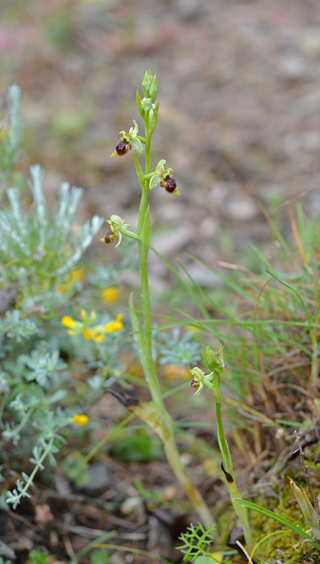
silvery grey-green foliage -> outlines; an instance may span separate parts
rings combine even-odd
[[[30,497],[28,491],[37,472],[44,469],[44,463],[47,459],[50,465],[56,465],[55,455],[64,441],[66,440],[59,434],[59,430],[69,423],[67,414],[55,412],[53,406],[50,405],[61,400],[61,394],[58,392],[52,396],[49,401],[39,386],[32,384],[28,390],[24,389],[27,397],[23,397],[23,393],[19,393],[10,404],[9,407],[20,413],[20,422],[17,426],[6,424],[3,434],[4,441],[12,441],[14,445],[18,444],[21,438],[21,434],[26,426],[29,430],[31,425],[36,429],[37,433],[36,437],[37,443],[33,448],[32,452],[33,456],[29,458],[29,462],[34,466],[30,476],[22,471],[22,475],[23,481],[19,478],[14,489],[6,493],[6,503],[11,504],[15,510],[22,497]]]
[[[20,115],[20,88],[15,84],[10,86],[6,100],[6,107],[4,109],[0,99],[0,194],[4,190],[6,182],[11,174],[12,168],[19,154],[23,130]]]
[[[56,350],[50,353],[46,342],[40,342],[36,349],[33,350],[30,355],[20,355],[19,359],[21,363],[23,363],[27,369],[26,376],[26,381],[31,381],[36,380],[39,385],[45,388],[50,384],[57,385],[59,380],[58,372],[66,368],[67,364],[61,361],[59,357],[59,352]]]
[[[0,333],[4,334],[8,339],[15,339],[19,343],[24,339],[29,339],[33,335],[37,333],[38,329],[37,323],[33,320],[27,318],[23,318],[18,310],[6,311],[4,318],[0,318]]]
[[[162,342],[166,345],[159,348],[159,363],[163,365],[167,364],[180,365],[187,367],[195,363],[201,359],[200,350],[198,343],[190,341],[193,339],[193,334],[189,332],[185,333],[181,338],[179,327],[172,330],[172,334],[164,334],[162,337]]]
[[[72,270],[101,227],[103,222],[102,218],[95,216],[84,224],[81,228],[74,223],[74,216],[83,193],[81,188],[70,188],[69,183],[63,183],[60,189],[59,202],[52,215],[49,211],[42,187],[44,172],[37,164],[30,169],[32,179],[30,186],[33,196],[33,214],[27,214],[21,210],[18,189],[9,187],[7,194],[11,209],[7,211],[0,211],[0,262],[5,264],[11,261],[17,261],[0,273],[0,282],[18,282],[20,292],[24,297],[37,295],[41,295],[55,288]]]
[[[56,329],[56,303],[65,306],[66,297],[57,291],[57,286],[65,281],[100,228],[103,220],[96,216],[81,226],[75,221],[75,214],[84,190],[70,187],[68,183],[62,183],[57,204],[52,212],[48,205],[43,190],[43,170],[37,165],[30,168],[31,180],[29,184],[33,198],[32,211],[21,208],[18,188],[14,187],[7,188],[8,209],[2,208],[0,214],[0,428],[0,458],[4,442],[14,445],[15,464],[22,458],[30,457],[31,474],[22,473],[12,492],[3,492],[0,501],[1,507],[5,508],[7,503],[16,508],[21,498],[30,496],[29,489],[37,472],[43,469],[45,463],[55,464],[55,455],[65,440],[60,434],[60,429],[70,423],[71,412],[66,399],[69,393],[65,390],[66,364],[60,359],[59,342],[53,333]],[[0,192],[6,186],[19,152],[22,135],[19,107],[20,88],[12,86],[9,91],[6,108],[0,115]]]

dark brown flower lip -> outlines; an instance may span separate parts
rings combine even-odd
[[[116,152],[118,156],[124,156],[132,147],[131,143],[124,137],[118,142],[118,143],[115,148],[115,152]]]
[[[107,244],[111,244],[113,243],[115,238],[111,229],[105,234],[104,238],[104,242]]]
[[[171,176],[168,175],[161,181],[160,186],[162,187],[169,193],[174,193],[177,187],[176,179]]]

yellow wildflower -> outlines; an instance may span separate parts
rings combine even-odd
[[[117,288],[113,287],[111,288],[107,288],[103,290],[102,295],[102,302],[109,304],[115,303],[119,298],[119,292]]]
[[[81,332],[81,323],[80,323],[76,321],[70,316],[63,316],[61,321],[64,326],[68,328],[68,334],[71,336],[75,336],[79,333],[79,329]]]
[[[106,324],[105,328],[105,332],[108,333],[119,331],[123,328],[122,317],[123,319],[123,314],[118,314],[115,321],[110,322]]]
[[[73,417],[73,422],[78,425],[81,426],[85,425],[89,422],[89,418],[87,415],[83,414],[74,414]]]
[[[62,320],[62,323],[65,327],[72,328],[76,326],[77,322],[70,316],[63,316],[61,322]]]
[[[87,340],[92,340],[94,338],[94,334],[93,329],[88,328],[84,328],[82,332],[84,336]]]
[[[92,323],[96,320],[97,315],[95,311],[91,311],[89,320],[88,317],[87,312],[83,309],[81,309],[81,315],[82,321],[87,321],[91,324]]]
[[[87,340],[94,339],[98,342],[102,342],[101,341],[100,333],[104,334],[104,326],[98,326],[95,328],[90,328],[90,325],[92,325],[96,319],[96,311],[91,311],[89,318],[87,312],[83,309],[81,309],[81,321],[77,321],[72,318],[73,317],[67,316],[62,317],[62,324],[68,328],[68,334],[71,336],[76,336],[83,333]],[[96,335],[99,335],[97,340]]]
[[[81,309],[81,317],[84,322],[87,318],[87,312],[83,309]]]
[[[98,325],[98,326],[91,328],[84,328],[82,332],[84,336],[87,340],[93,340],[98,343],[102,342],[103,341],[105,337],[103,333],[103,326]]]

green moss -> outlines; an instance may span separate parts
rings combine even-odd
[[[279,537],[275,535],[266,539],[266,542],[261,544],[255,555],[264,564],[279,564],[280,562],[284,564],[295,564],[312,563],[320,562],[320,553],[314,547],[275,521],[267,518],[263,515],[255,512],[251,512],[250,519],[255,536],[256,543],[275,532],[283,532],[283,536]],[[262,496],[255,502],[260,505],[278,513],[292,520],[302,528],[305,529],[302,515],[295,501],[290,487],[286,484],[281,495],[281,503],[278,497],[267,498]],[[277,490],[277,482],[273,487]],[[303,480],[301,486],[306,486]],[[280,495],[275,491],[276,495]]]

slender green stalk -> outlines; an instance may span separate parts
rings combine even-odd
[[[216,415],[217,421],[218,441],[219,447],[221,452],[226,473],[225,473],[230,493],[232,504],[237,515],[241,523],[243,529],[247,547],[251,550],[253,546],[253,543],[250,525],[248,519],[248,514],[246,508],[235,503],[234,502],[234,498],[242,499],[240,492],[234,478],[233,468],[231,456],[228,444],[224,432],[221,410],[221,402],[216,401]]]
[[[241,523],[244,533],[247,548],[251,550],[253,546],[253,541],[246,508],[235,503],[233,498],[242,499],[240,492],[235,481],[231,456],[227,440],[225,436],[222,417],[221,406],[222,397],[220,390],[220,383],[221,375],[224,369],[224,365],[223,347],[220,347],[217,355],[207,346],[205,361],[208,368],[211,372],[206,375],[198,366],[190,371],[193,376],[192,387],[197,390],[195,395],[199,394],[204,386],[208,387],[214,395],[216,406],[217,432],[218,436],[218,442],[223,462],[222,467],[228,486],[232,503],[235,511]]]
[[[144,360],[143,364],[146,371],[146,376],[149,386],[152,399],[158,407],[163,407],[163,403],[161,395],[161,391],[152,356],[152,318],[148,277],[147,262],[149,250],[148,245],[148,238],[150,234],[147,229],[142,229],[146,220],[146,211],[148,202],[149,190],[149,181],[147,180],[142,190],[142,194],[140,203],[138,221],[138,235],[140,238],[138,245],[139,249],[140,275],[141,285],[141,292],[143,311],[144,328],[145,332],[144,339]],[[151,135],[146,125],[145,164],[145,174],[151,172]]]
[[[222,453],[224,465],[227,472],[233,476],[233,468],[231,456],[227,441],[225,437],[222,419],[221,404],[221,400],[219,403],[216,399],[216,416],[217,422],[218,442],[221,453]]]

